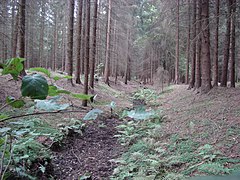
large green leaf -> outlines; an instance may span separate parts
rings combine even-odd
[[[112,101],[109,105],[106,105],[112,109],[116,108],[116,102]]]
[[[93,95],[81,94],[71,94],[72,96],[81,100],[86,100],[91,101],[91,100],[93,97]]]
[[[94,109],[90,111],[85,115],[86,116],[82,119],[85,120],[95,120],[98,116],[99,115],[102,113],[103,113],[103,111],[99,109]]]
[[[40,67],[36,67],[34,68],[30,68],[29,71],[33,72],[34,71],[41,72],[45,74],[50,78],[51,74],[47,69]]]
[[[10,117],[8,115],[1,113],[0,114],[0,120]]]
[[[48,91],[49,87],[46,79],[42,76],[38,74],[32,74],[34,75],[29,75],[24,77],[22,81],[21,92],[22,92],[22,96],[27,96],[32,98],[33,99],[42,99],[40,100],[46,99],[46,98],[48,95]]]
[[[60,89],[59,89],[55,86],[51,85],[49,87],[48,95],[51,96],[56,96],[60,94],[69,94],[72,93],[66,90]]]
[[[72,79],[72,76],[64,75],[66,76],[55,76],[52,78],[56,81],[60,80],[61,79],[65,79],[63,78],[68,79]]]
[[[239,180],[240,178],[240,173],[238,172],[239,173],[234,173],[230,175],[218,176],[204,176],[196,177],[192,177],[188,180]]]
[[[127,116],[136,120],[145,120],[150,118],[154,115],[154,111],[146,111],[146,108],[143,106],[141,106],[133,110],[129,111],[127,111],[125,112]]]
[[[55,111],[68,109],[67,108],[71,105],[67,104],[59,104],[56,102],[59,98],[58,97],[54,97],[54,98],[47,100],[36,100],[37,103],[36,103],[35,107],[38,109],[48,111]]]
[[[56,81],[60,80],[62,78],[59,76],[55,76],[52,78]]]
[[[63,77],[63,78],[68,79],[72,79],[72,76],[66,75],[64,76]]]
[[[3,127],[1,128],[0,129],[0,133],[1,135],[6,133],[12,129],[9,127]]]
[[[25,102],[23,100],[19,99],[15,99],[15,98],[11,96],[7,96],[6,101],[9,105],[15,108],[20,108],[24,106]]]
[[[20,58],[12,58],[11,60],[10,58],[4,66],[2,73],[2,75],[11,74],[11,76],[12,76],[14,80],[18,80],[17,79],[20,73],[23,69],[23,65],[22,62],[26,59]]]

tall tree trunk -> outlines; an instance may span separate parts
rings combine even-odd
[[[127,74],[127,80],[130,81],[131,81],[131,57],[129,55],[128,66],[128,74],[127,72],[128,76]]]
[[[63,20],[64,20],[62,28],[63,33],[62,34],[62,71],[65,72],[66,70],[66,16],[64,16]]]
[[[186,57],[186,71],[185,80],[185,84],[189,84],[189,70],[190,54],[190,40],[191,26],[191,22],[190,24],[191,19],[190,10],[191,6],[190,4],[190,0],[188,0],[188,31],[187,42]]]
[[[62,45],[62,72],[65,72],[65,66],[66,58],[65,60],[66,56],[66,52],[65,54],[66,50],[65,45],[66,47],[65,42],[65,37],[63,36],[62,42],[63,40]],[[64,32],[63,34],[65,34]]]
[[[86,51],[85,58],[86,56],[85,60],[84,77],[84,94],[88,94],[88,83],[89,67],[90,50],[90,12],[91,14],[90,9],[91,9],[90,4],[90,0],[86,0],[86,11],[87,9],[86,18],[86,34],[85,43]],[[87,106],[87,100],[84,100],[82,103],[83,106]]]
[[[153,82],[153,76],[154,72],[152,71],[154,71],[153,68],[153,63],[154,59],[153,52],[154,54],[153,49],[154,48],[151,48],[150,55],[150,63],[149,61],[150,69],[150,82],[152,86]]]
[[[230,64],[230,79],[231,85],[229,86],[234,87],[235,87],[235,43],[236,45],[235,40],[235,33],[236,35],[235,30],[236,16],[235,12],[236,14],[236,0],[233,0],[232,2],[232,6],[231,23],[231,44],[230,49],[231,53]]]
[[[19,10],[17,10],[17,13],[15,19],[14,32],[13,37],[12,52],[12,57],[17,57],[17,51],[18,37],[19,29],[18,31],[19,23]]]
[[[77,26],[77,38],[76,51],[77,55],[76,57],[77,61],[76,72],[76,83],[78,84],[82,84],[81,81],[80,74],[81,76],[81,49],[82,33],[81,35],[82,29],[82,12],[83,2],[82,0],[78,0],[79,9],[78,9]]]
[[[27,11],[26,15],[27,15],[28,19],[27,17],[26,31],[27,37],[28,37],[26,43],[26,48],[27,46],[26,51],[27,55],[26,58],[28,59],[30,59],[26,62],[28,67],[36,67],[36,61],[33,61],[33,56],[34,52],[33,47],[34,42],[33,33],[34,35],[33,29],[34,25],[32,24],[34,23],[33,20],[34,19],[32,15],[31,16],[29,11]]]
[[[20,5],[19,15],[20,17],[20,23],[19,36],[20,34],[19,41],[19,56],[20,58],[24,58],[25,56],[25,21],[26,5],[26,0],[21,0]],[[25,76],[26,74],[25,69],[24,67],[21,73],[21,76]],[[23,68],[24,66],[24,62],[22,62],[23,64]]]
[[[214,49],[213,66],[213,86],[218,86],[219,79],[218,70],[218,46],[219,36],[218,38],[219,34],[219,14],[220,4],[220,0],[215,0],[216,6],[215,14],[216,18],[215,31],[215,40]]]
[[[54,46],[55,50],[54,48],[55,54],[55,61],[54,66],[55,72],[58,68],[58,63],[59,65],[58,58],[59,60],[58,56],[59,58],[58,54],[59,46],[58,45],[59,41],[59,37],[58,30],[59,28],[57,23],[56,29],[57,28],[55,31],[54,36],[55,34],[54,41],[55,46],[54,44]]]
[[[195,88],[200,88],[201,84],[201,36],[202,32],[201,34],[202,29],[201,24],[201,14],[202,8],[201,10],[202,3],[201,5],[202,1],[201,3],[202,0],[198,0],[198,13],[197,30],[197,40],[196,57],[196,66],[195,83]]]
[[[54,24],[53,39],[53,47],[52,58],[53,56],[52,61],[52,70],[55,71],[56,69],[57,59],[56,61],[57,57],[58,41],[58,23],[57,19],[58,17],[58,13],[56,10],[54,13]]]
[[[128,28],[127,33],[127,37],[126,41],[127,39],[126,46],[126,52],[127,50],[126,57],[125,67],[124,78],[124,83],[127,84],[128,76],[129,62],[130,57],[129,52],[129,38],[130,32]]]
[[[209,22],[209,0],[202,0],[202,30],[203,28],[202,35],[202,48],[201,52],[202,62],[202,69],[201,67],[202,73],[202,82],[201,91],[202,93],[206,93],[210,91],[211,87],[211,83],[210,64],[210,41]]]
[[[114,47],[115,51],[115,61],[116,59],[115,68],[115,78],[114,83],[117,84],[117,81],[119,70],[118,71],[119,65],[119,58],[118,53],[119,49],[118,45],[119,39],[117,38],[117,34],[118,32],[116,24],[116,19],[115,21],[114,31],[115,43],[115,49]]]
[[[116,37],[116,28],[117,30],[116,24],[117,26],[116,20],[114,20],[113,29],[113,46],[112,57],[113,55],[112,60],[113,60],[112,67],[112,76],[113,74],[115,78],[116,72],[116,52],[117,54],[116,49],[117,44],[116,39],[117,35]]]
[[[7,32],[8,34],[7,30],[8,32],[7,28],[8,16],[7,15],[8,11],[7,0],[2,0],[1,5],[0,3],[1,13],[1,21],[3,18],[3,22],[1,22],[0,37],[2,56],[0,54],[0,59],[6,60],[8,55],[7,54],[7,40],[8,35]]]
[[[194,0],[193,3],[193,27],[192,25],[193,29],[192,45],[192,55],[191,70],[191,77],[189,87],[189,89],[193,88],[195,83],[195,74],[196,58],[196,0]]]
[[[51,59],[50,54],[50,50],[49,50],[51,47],[51,39],[50,41],[51,33],[50,28],[48,28],[47,35],[47,50],[48,48],[47,52],[47,56],[45,60],[45,68],[49,68],[51,66],[49,64],[51,63],[49,63]]]
[[[228,9],[227,18],[226,27],[227,27],[225,35],[225,42],[224,40],[225,44],[224,51],[224,56],[222,68],[222,76],[221,85],[222,87],[226,87],[227,86],[228,74],[228,70],[229,54],[230,40],[230,36],[231,20],[231,10],[232,0],[228,0]]]
[[[73,34],[74,18],[74,0],[68,0],[68,13],[69,11],[68,17],[68,21],[67,38],[67,72],[69,76],[72,76],[73,72]],[[73,84],[72,79],[70,79],[71,84]]]
[[[109,85],[109,75],[110,61],[109,57],[110,51],[110,36],[111,20],[111,0],[108,0],[108,13],[107,28],[106,44],[106,54],[105,58],[106,56],[105,63],[104,78],[105,83]]]
[[[30,38],[26,38],[26,39],[25,43],[26,42],[25,46],[26,56],[25,58],[29,60],[27,61],[26,62],[25,67],[34,67],[34,62],[32,61],[33,57],[33,40],[32,36],[33,32],[32,27],[33,27],[32,22],[33,24],[32,18],[34,16],[30,16],[30,15],[29,11],[26,11],[26,17],[28,17],[26,22],[25,31],[26,35],[25,36]]]
[[[39,62],[41,68],[43,66],[43,62],[44,46],[44,37],[45,21],[45,1],[42,1],[42,7],[41,18],[40,33],[39,48]]]
[[[16,4],[16,0],[12,0],[11,6],[12,4],[11,16],[12,20],[11,18],[11,55],[13,58],[12,54],[13,55],[14,40],[13,36],[14,38],[15,22],[16,18],[15,17]]]
[[[101,26],[102,28],[102,23],[98,23],[97,34],[97,40],[98,38],[97,43],[97,54],[96,63],[97,67],[102,61],[101,62],[102,55],[101,57],[102,53],[101,49],[102,47],[102,38],[101,40],[102,35],[102,31],[101,28],[102,30]],[[102,11],[101,10],[101,0],[99,0],[99,8],[98,12]],[[102,72],[101,69],[100,71],[99,69],[99,76]],[[99,18],[100,20],[100,17]]]
[[[97,20],[98,8],[98,0],[95,0],[94,11],[94,20],[93,31],[93,35],[92,39],[93,37],[92,43],[93,41],[92,48],[92,57],[90,65],[90,86],[93,90],[94,88],[94,82],[95,66],[96,52],[96,48],[97,32],[97,22],[98,18]]]
[[[86,33],[86,14],[87,10],[86,3],[87,0],[83,0],[83,20],[82,24],[84,24],[82,30],[82,37],[84,37],[84,40],[82,42],[82,49],[81,53],[82,51],[81,58],[81,65],[80,69],[81,68],[80,72],[83,74],[84,74],[85,62],[85,56],[86,56],[85,54],[86,50],[86,46],[84,45],[86,45],[85,41]]]
[[[177,23],[176,38],[176,55],[175,59],[176,57],[175,62],[175,83],[178,84],[179,82],[179,0],[177,0]]]

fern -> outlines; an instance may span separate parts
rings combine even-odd
[[[13,158],[10,163],[14,166],[8,171],[8,175],[13,173],[21,178],[35,179],[36,174],[31,169],[32,165],[39,167],[34,169],[34,171],[41,171],[43,174],[47,165],[51,158],[50,148],[53,143],[57,142],[61,142],[63,138],[63,133],[56,129],[51,127],[48,123],[38,119],[34,119],[30,120],[21,120],[14,122],[9,123],[10,131],[12,139],[14,143],[12,144],[13,150]],[[7,151],[9,155],[5,155],[4,167],[6,167],[7,163],[10,159],[10,154],[9,154],[10,148],[10,144],[8,144]],[[42,143],[41,141],[38,141],[39,137],[45,137],[52,143],[47,145]],[[2,151],[3,145],[0,138],[1,151]]]
[[[114,171],[112,179],[139,179],[141,177],[146,179],[150,178],[157,179],[163,179],[167,180],[177,179],[181,180],[194,173],[209,174],[218,175],[231,173],[234,170],[240,168],[236,164],[240,163],[240,160],[228,158],[225,158],[220,152],[216,151],[212,145],[208,144],[204,144],[202,145],[198,142],[193,141],[190,137],[182,137],[177,134],[172,135],[169,141],[165,142],[161,142],[161,137],[160,133],[161,129],[160,121],[148,120],[138,122],[134,121],[130,121],[125,124],[118,126],[119,132],[117,136],[122,144],[128,147],[127,152],[122,155],[120,159],[117,160],[118,166]],[[223,166],[228,163],[229,167]]]
[[[180,174],[172,173],[167,174],[164,178],[163,176],[162,180],[186,180],[187,179],[184,175]]]
[[[36,67],[34,68],[30,68],[29,71],[31,72],[36,71],[37,72],[41,72],[48,76],[50,79],[51,75],[50,71],[49,71],[45,68],[40,67]]]
[[[206,173],[212,175],[227,174],[229,174],[231,171],[232,170],[218,163],[209,163],[207,164],[201,164],[203,165],[199,166],[198,171]]]

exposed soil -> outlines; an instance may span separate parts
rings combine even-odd
[[[7,76],[0,76],[0,105],[4,104],[6,100],[7,95],[8,96],[12,96],[16,98],[20,97],[20,93],[21,81],[14,81],[10,75],[5,75]]]
[[[55,170],[56,179],[64,179],[62,180],[71,179],[78,179],[84,175],[91,175],[91,179],[108,179],[111,175],[116,165],[115,163],[111,162],[111,160],[120,156],[123,151],[123,147],[119,144],[114,136],[117,132],[115,127],[121,123],[119,120],[112,118],[114,119],[108,119],[96,120],[92,123],[88,122],[84,133],[82,137],[75,138],[67,144],[65,149],[60,152],[56,152],[54,156],[53,163]]]

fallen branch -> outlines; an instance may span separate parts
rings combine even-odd
[[[7,146],[8,135],[6,135],[5,139],[4,146],[1,158],[0,166],[0,170],[1,178],[2,180],[3,174],[3,167],[4,169],[3,165],[4,167],[4,162],[5,154]]]
[[[1,122],[3,122],[11,119],[15,119],[17,118],[31,116],[36,115],[49,114],[64,113],[72,113],[83,112],[87,110],[85,109],[81,110],[76,110],[66,111],[62,110],[56,111],[52,111],[40,112],[25,114],[21,115],[13,116],[6,118],[5,118],[1,120],[0,121]]]
[[[10,155],[8,163],[5,168],[1,175],[1,180],[3,180],[6,172],[7,172],[8,166],[9,168],[12,159],[13,153],[12,141],[11,140],[11,136],[10,134],[10,139],[11,143],[10,141]]]
[[[72,147],[71,151],[74,156],[75,156],[79,163],[80,164],[81,164],[81,160],[80,159],[75,153]]]

